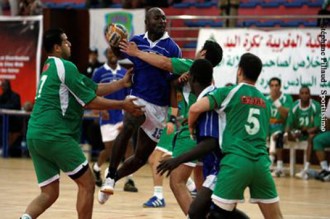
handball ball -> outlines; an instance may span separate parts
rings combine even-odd
[[[111,24],[108,28],[106,36],[108,41],[110,45],[114,47],[118,47],[120,42],[124,39],[127,39],[128,34],[126,29],[123,25],[119,24]]]

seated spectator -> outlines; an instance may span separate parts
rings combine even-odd
[[[86,76],[90,78],[91,78],[93,74],[95,69],[100,67],[104,64],[98,60],[98,50],[96,48],[92,48],[89,50],[89,54],[88,65],[86,69],[83,73]]]
[[[20,0],[19,5],[19,13],[17,13],[21,16],[42,15],[42,4],[40,0]]]
[[[308,174],[310,167],[310,163],[312,148],[312,141],[314,137],[319,131],[321,122],[320,118],[321,108],[319,103],[315,100],[311,99],[310,90],[307,86],[301,86],[299,93],[299,99],[294,102],[289,112],[289,115],[287,121],[286,132],[284,133],[285,143],[288,139],[294,141],[303,141],[307,140],[308,144],[307,149],[307,159],[304,165],[304,169],[300,172],[296,174],[296,177],[304,179],[308,179],[309,175]]]
[[[9,119],[9,128],[8,126],[9,131],[8,136],[9,156],[20,156],[20,146],[22,138],[22,117],[14,116],[10,116]],[[3,80],[1,83],[2,94],[0,96],[0,108],[3,109],[20,110],[21,108],[20,95],[13,91],[12,92],[10,81],[8,80]],[[2,117],[0,117],[1,125],[2,123]],[[2,125],[1,128],[2,130]]]
[[[321,168],[321,172],[316,176],[316,179],[319,179],[323,181],[330,181],[330,168],[327,160],[326,159],[325,148],[330,148],[330,99],[329,99],[327,107],[325,114],[326,120],[326,130],[327,131],[317,134],[313,140],[313,149],[316,153],[317,158],[320,163]]]

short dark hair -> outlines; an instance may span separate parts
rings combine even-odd
[[[246,53],[242,55],[240,59],[239,64],[238,66],[242,69],[245,77],[255,82],[258,78],[261,72],[262,68],[262,63],[261,59],[257,56],[253,54],[249,53]]]
[[[310,89],[308,85],[302,85],[299,91],[299,93],[300,93],[302,89],[307,89],[309,92],[310,94]]]
[[[215,41],[207,40],[204,44],[202,50],[206,50],[205,59],[207,59],[212,65],[214,67],[220,63],[222,59],[223,55],[223,51],[221,46],[216,42]]]
[[[213,79],[213,67],[211,63],[208,60],[204,59],[198,59],[194,61],[189,71],[192,77],[193,81],[196,81],[203,86],[209,86],[211,83]]]
[[[277,77],[273,77],[269,80],[269,84],[268,84],[269,86],[272,81],[277,81],[281,87],[281,79]]]
[[[54,29],[50,29],[45,32],[43,36],[43,44],[44,48],[48,54],[49,53],[53,51],[54,44],[55,45],[61,45],[62,41],[61,35],[65,33],[64,32],[62,29],[58,28]]]

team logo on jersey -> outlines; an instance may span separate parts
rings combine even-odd
[[[44,65],[42,71],[43,72],[47,71],[50,65],[49,63],[48,63]]]

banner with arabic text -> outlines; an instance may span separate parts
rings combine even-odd
[[[330,95],[330,70],[329,66],[330,56],[330,30],[319,28],[305,28],[301,29],[285,29],[269,31],[256,30],[252,29],[201,29],[199,33],[197,50],[200,50],[206,40],[211,39],[215,40],[222,46],[224,54],[222,62],[215,69],[214,76],[217,86],[223,86],[227,83],[236,83],[236,73],[240,57],[243,53],[250,52],[260,57],[263,63],[263,69],[256,86],[264,93],[269,93],[268,80],[273,77],[279,77],[282,81],[282,89],[285,93],[294,94],[299,94],[299,88],[303,85],[309,86],[313,95],[319,95],[326,90],[327,95]]]
[[[0,80],[6,79],[10,80],[12,89],[21,96],[21,103],[23,104],[27,101],[34,102],[35,95],[39,78],[40,72],[41,42],[42,26],[42,16],[32,16],[20,17],[0,16]]]

